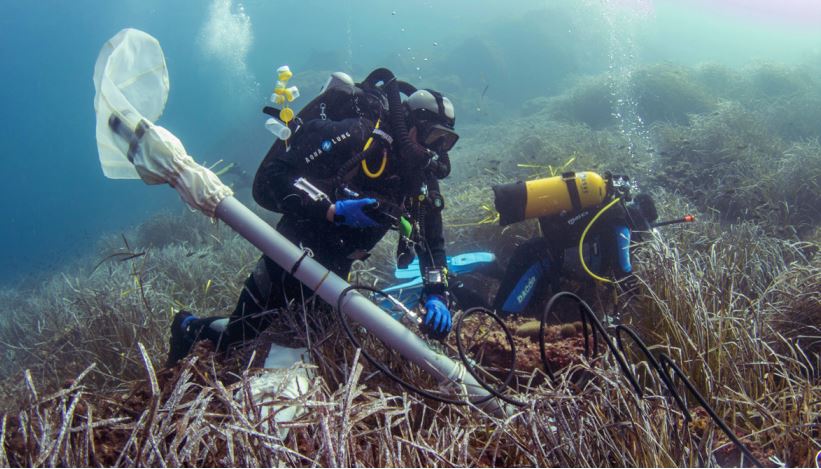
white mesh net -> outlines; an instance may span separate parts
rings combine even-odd
[[[158,41],[144,32],[134,29],[123,29],[104,45],[98,57],[94,72],[95,95],[94,104],[97,117],[96,135],[100,160],[105,176],[118,179],[135,179],[140,177],[127,157],[129,144],[110,130],[108,121],[112,114],[120,118],[127,129],[135,129],[138,123],[143,119],[153,122],[159,118],[163,111],[167,100],[169,89],[169,79],[164,56]]]
[[[94,101],[97,118],[96,135],[100,160],[105,176],[117,179],[141,179],[148,184],[170,184],[191,207],[198,209],[213,217],[217,204],[232,193],[213,172],[197,164],[186,151],[181,141],[168,130],[152,123],[162,114],[168,96],[169,80],[164,57],[158,41],[144,32],[133,29],[125,29],[116,35],[103,46],[95,66],[94,80],[96,92]]]

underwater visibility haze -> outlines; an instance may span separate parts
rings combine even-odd
[[[144,187],[140,181],[109,181],[101,176],[95,156],[91,74],[99,47],[125,26],[143,29],[159,39],[166,55],[171,79],[170,98],[161,124],[175,131],[198,161],[212,164],[220,159],[241,164],[252,175],[272,139],[263,129],[260,111],[273,86],[275,68],[289,63],[306,98],[294,103],[297,107],[318,91],[322,75],[340,69],[359,79],[376,66],[384,66],[420,86],[438,87],[455,97],[459,125],[479,123],[504,127],[507,117],[517,115],[526,100],[557,95],[587,75],[627,72],[644,63],[698,64],[710,62],[736,69],[762,61],[787,67],[813,58],[819,47],[819,12],[813,2],[779,2],[779,9],[767,7],[768,2],[591,1],[582,2],[540,1],[498,2],[491,1],[395,2],[361,1],[128,1],[30,2],[13,0],[2,3],[2,54],[5,72],[0,92],[7,111],[1,146],[7,176],[3,185],[0,282],[16,285],[26,278],[59,271],[66,262],[91,253],[100,233],[116,233],[164,209],[176,210],[180,206],[172,191]],[[630,100],[635,89],[616,99]]]
[[[0,1],[0,101],[4,106],[0,146],[4,175],[0,199],[0,391],[0,466],[199,466],[605,466],[731,466],[763,461],[773,465],[808,465],[821,448],[821,261],[821,4],[816,0],[389,0],[41,0]],[[174,133],[197,163],[216,171],[241,202],[272,225],[280,217],[254,202],[250,182],[276,137],[264,126],[280,66],[288,65],[301,95],[290,104],[297,111],[313,99],[334,72],[343,71],[358,81],[382,66],[413,86],[438,90],[454,104],[457,141],[449,154],[453,172],[441,181],[446,254],[477,253],[506,263],[528,242],[546,234],[533,216],[502,227],[491,187],[583,171],[630,176],[632,189],[652,195],[659,220],[671,221],[624,250],[634,253],[631,289],[592,274],[580,254],[583,281],[570,275],[543,290],[572,289],[607,317],[607,326],[628,325],[679,366],[715,409],[692,397],[680,409],[657,393],[649,364],[639,383],[617,377],[614,346],[606,359],[583,362],[588,325],[566,319],[547,327],[516,313],[497,320],[516,335],[516,382],[499,388],[535,403],[491,431],[470,407],[444,407],[400,389],[372,369],[349,342],[322,337],[311,351],[318,371],[305,404],[312,412],[278,438],[236,391],[260,367],[258,350],[243,350],[221,362],[200,341],[183,365],[163,367],[175,311],[224,316],[233,309],[260,252],[225,225],[190,210],[170,186],[104,177],[95,138],[94,67],[103,45],[126,27],[141,30],[159,40],[170,77],[169,99],[157,124]],[[347,281],[381,288],[404,282],[392,232],[352,272]],[[486,305],[503,281],[479,274],[460,277]],[[504,357],[504,334],[487,334],[488,358]],[[454,334],[429,346],[455,356]],[[303,299],[289,304],[308,316],[323,308]],[[547,336],[554,347],[539,355],[536,336]],[[548,390],[549,365],[564,369]],[[411,378],[436,386],[409,364]],[[305,333],[325,333],[319,319]],[[638,348],[623,354],[638,360]],[[714,426],[722,417],[732,428]],[[570,370],[582,366],[584,379]]]

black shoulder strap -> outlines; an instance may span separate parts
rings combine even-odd
[[[441,116],[445,115],[443,98],[442,94],[436,91],[429,89],[425,89],[435,98],[437,105],[437,115]]]

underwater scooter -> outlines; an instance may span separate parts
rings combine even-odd
[[[470,375],[463,364],[433,350],[413,332],[397,321],[391,320],[385,312],[357,291],[348,292],[351,286],[344,280],[314,260],[233,197],[233,191],[221,182],[213,172],[197,163],[187,153],[180,140],[166,129],[153,123],[162,113],[167,99],[169,84],[164,56],[157,40],[144,32],[134,29],[124,29],[105,44],[96,63],[94,77],[96,92],[94,104],[97,117],[96,133],[100,160],[105,176],[117,179],[141,179],[148,184],[170,184],[189,206],[224,222],[331,305],[341,305],[340,311],[360,324],[375,336],[442,383],[456,383],[466,394],[466,398],[493,414],[504,415],[507,409]],[[282,387],[282,382],[272,384],[271,389]]]

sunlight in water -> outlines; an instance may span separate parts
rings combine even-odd
[[[636,33],[645,24],[652,19],[655,10],[652,0],[606,0],[599,5],[609,34],[609,78],[612,112],[612,117],[616,120],[620,131],[626,138],[628,143],[627,152],[634,158],[638,152],[651,146],[650,136],[638,109],[638,103],[631,85],[633,72],[639,63],[639,48],[637,44]]]
[[[243,76],[248,74],[246,59],[253,40],[252,23],[242,4],[238,4],[235,9],[232,0],[213,0],[210,6],[208,16],[200,31],[198,40],[202,53],[207,57],[213,58],[222,62],[231,73],[238,76]]]
[[[617,9],[628,10],[632,12],[632,14],[640,16],[646,15],[648,16],[653,14],[655,7],[653,0],[604,0],[600,2],[603,8],[610,10]]]

